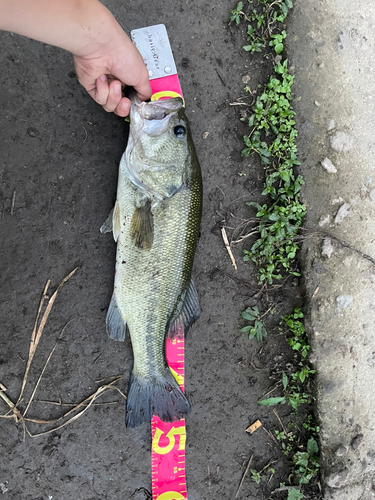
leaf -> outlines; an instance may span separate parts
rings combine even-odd
[[[252,327],[253,326],[250,325],[246,326],[240,329],[240,332],[245,333],[249,331]]]
[[[308,462],[309,454],[306,452],[297,452],[294,457],[295,463],[297,465],[302,465],[300,466],[306,467],[308,466]]]
[[[272,397],[274,398],[269,398],[264,400],[258,401],[256,402],[260,405],[267,406],[274,406],[278,404],[285,404],[286,402],[286,401],[285,397]]]
[[[282,43],[277,43],[274,48],[274,49],[276,53],[277,54],[281,54],[283,50],[284,46]]]
[[[288,378],[286,374],[285,373],[284,371],[282,374],[282,380],[284,389],[286,389],[286,388],[288,385]]]
[[[293,488],[288,491],[288,495],[287,500],[301,500],[306,497],[297,489],[295,488]]]
[[[319,448],[317,443],[315,439],[314,438],[310,438],[308,441],[307,446],[307,451],[310,456],[313,455],[317,455],[319,451]]]
[[[241,313],[241,317],[249,321],[255,321],[256,318],[252,315],[247,312],[248,311],[244,311]]]

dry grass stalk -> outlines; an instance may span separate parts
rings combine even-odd
[[[235,270],[237,270],[237,265],[230,247],[226,231],[224,227],[221,230],[222,234],[222,237],[227,251],[231,260],[233,267],[234,265]]]
[[[10,213],[12,217],[14,214],[15,199],[16,195],[16,190],[14,190],[12,198],[11,206],[11,210]]]
[[[30,343],[29,354],[20,394],[16,406],[17,406],[21,400],[26,383],[32,360],[41,337],[43,330],[48,318],[55,300],[59,291],[62,287],[78,269],[77,266],[73,271],[66,276],[59,285],[56,290],[50,298],[41,320],[38,327],[38,322],[42,307],[44,303],[47,298],[47,291],[51,280],[48,280],[43,293],[39,306],[37,315],[32,334]]]
[[[250,458],[247,465],[246,469],[244,473],[237,491],[235,496],[235,500],[238,497],[239,493],[245,478],[250,468],[250,467],[254,454],[250,456]]]
[[[65,325],[60,334],[56,342],[49,355],[40,375],[34,389],[26,408],[24,412],[23,411],[23,416],[24,418],[32,402],[40,382],[42,378],[46,368],[51,358],[54,351],[57,346],[60,339],[61,339],[66,328],[74,319],[72,319]]]

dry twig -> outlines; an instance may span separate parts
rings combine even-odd
[[[252,454],[248,462],[246,469],[244,473],[237,491],[235,496],[235,500],[238,497],[239,493],[245,478],[250,468],[250,467],[254,454]]]
[[[221,230],[222,233],[222,237],[227,251],[231,260],[233,267],[234,265],[235,270],[237,270],[237,266],[232,252],[230,247],[228,239],[225,228],[223,227]]]

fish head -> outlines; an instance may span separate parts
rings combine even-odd
[[[182,183],[191,153],[191,139],[189,125],[181,98],[175,98],[150,102],[142,102],[135,96],[131,98],[130,127],[128,145],[125,153],[127,157],[127,175],[130,180],[139,187],[146,188],[151,193],[162,198],[175,191]]]

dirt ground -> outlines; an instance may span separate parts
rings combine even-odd
[[[0,382],[6,386],[9,399],[18,400],[34,322],[43,287],[51,278],[51,293],[74,267],[81,267],[59,292],[38,347],[20,409],[24,409],[40,372],[60,332],[70,320],[46,370],[27,416],[42,419],[57,418],[67,408],[41,402],[77,403],[96,390],[107,376],[125,374],[118,386],[125,394],[132,365],[131,341],[120,344],[106,338],[105,317],[112,291],[116,245],[109,235],[101,235],[98,230],[114,204],[119,160],[126,144],[127,126],[124,120],[104,112],[77,84],[70,55],[56,48],[7,33],[0,33],[0,65],[2,74],[0,94],[1,180],[0,196],[1,278]],[[290,355],[285,339],[276,332],[279,318],[303,302],[298,280],[290,278],[280,287],[260,292],[252,264],[242,262],[242,248],[249,248],[251,238],[233,248],[239,271],[234,271],[223,244],[220,228],[224,225],[231,237],[234,228],[255,214],[244,202],[261,198],[263,171],[254,159],[241,159],[243,126],[239,119],[240,106],[230,106],[243,92],[242,76],[250,75],[249,88],[254,89],[267,79],[270,63],[241,53],[243,32],[228,23],[232,2],[204,3],[195,0],[181,3],[169,0],[151,10],[148,3],[112,0],[105,2],[127,32],[143,26],[165,23],[171,40],[204,179],[204,212],[194,274],[203,312],[186,342],[186,392],[193,408],[187,422],[186,471],[189,500],[233,499],[251,454],[252,468],[260,470],[271,461],[276,472],[269,482],[258,485],[247,475],[237,499],[269,499],[270,491],[288,480],[289,468],[277,442],[266,432],[281,428],[273,409],[258,406],[256,402],[274,387],[273,375],[281,372]],[[149,428],[124,429],[125,402],[115,391],[105,394],[98,402],[119,402],[90,408],[80,419],[53,433],[34,438],[24,435],[22,426],[11,419],[0,419],[0,496],[6,500],[76,499],[129,500],[137,489],[151,490],[150,437]],[[241,332],[240,311],[255,304],[264,313],[272,301],[276,312],[266,321],[270,331],[266,344],[250,340]],[[264,427],[251,436],[244,430],[259,417]],[[290,407],[280,407],[277,414],[287,422],[291,412]],[[50,428],[45,425],[27,424],[31,432],[38,433]],[[0,415],[9,409],[0,399]],[[271,498],[286,498],[284,492]]]

